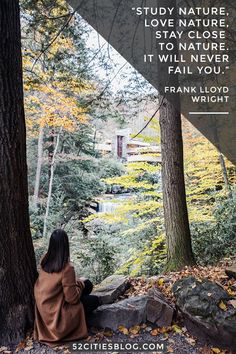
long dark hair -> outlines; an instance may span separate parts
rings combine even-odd
[[[67,233],[63,230],[62,229],[58,229],[54,231],[53,232],[50,238],[48,250],[46,254],[43,258],[41,262],[41,266],[43,270],[49,273],[58,272],[60,272],[65,266],[69,261],[70,254],[69,247],[69,242]]]

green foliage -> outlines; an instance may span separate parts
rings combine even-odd
[[[113,120],[121,126],[125,125],[125,117],[115,107],[105,82],[100,81],[92,67],[94,53],[85,47],[89,31],[77,14],[71,15],[72,10],[65,0],[48,0],[35,2],[31,0],[21,0],[23,31],[24,74],[26,105],[26,114],[28,134],[28,151],[30,210],[31,225],[33,237],[39,242],[42,231],[48,193],[51,162],[58,130],[63,127],[57,153],[55,157],[53,185],[47,224],[48,234],[57,227],[65,227],[71,236],[73,258],[79,261],[78,270],[98,281],[113,272],[132,255],[138,265],[139,257],[144,265],[146,257],[152,257],[148,252],[147,244],[152,248],[153,243],[162,228],[162,211],[159,181],[161,167],[146,163],[129,164],[126,168],[119,162],[111,158],[105,158],[95,151],[96,138],[100,125],[108,119]],[[107,224],[101,229],[97,224],[92,231],[86,229],[90,223],[81,223],[92,211],[91,207],[99,196],[109,189],[109,184],[114,186],[116,184],[133,193],[133,199],[119,205],[112,215],[102,215]],[[43,151],[38,206],[33,205],[32,198],[34,191],[38,135],[39,126],[44,128]],[[57,34],[63,26],[63,33]],[[112,230],[118,226],[116,233]],[[107,71],[110,65],[106,65]],[[155,123],[153,129],[157,129]]]
[[[120,176],[125,173],[125,168],[123,164],[120,162],[114,159],[108,158],[102,158],[98,161],[99,167],[99,175],[101,179],[109,178],[113,178],[116,176]]]
[[[210,222],[212,219],[212,213],[215,207],[227,194],[224,184],[223,175],[219,157],[219,152],[209,141],[187,122],[185,119],[183,123],[185,162],[185,175],[187,198],[190,222]],[[233,184],[236,182],[235,175],[235,167],[227,160],[225,161],[229,177],[229,182]]]
[[[42,64],[45,71],[50,74],[51,80],[57,80],[66,84],[70,85],[70,73],[82,84],[91,76],[86,68],[88,61],[88,54],[85,43],[86,38],[85,36],[88,31],[87,27],[82,25],[82,21],[76,13],[70,20],[71,8],[65,0],[47,0],[45,1],[21,0],[21,11],[24,25],[22,31],[24,35],[23,42],[25,49],[24,55],[34,62],[37,58],[38,63]],[[34,84],[42,78],[36,75],[32,75],[32,83]],[[63,28],[63,32],[58,37],[58,32]]]
[[[138,252],[135,250],[130,258],[118,269],[117,274],[127,274],[131,276],[140,276],[145,275],[150,276],[158,274],[163,270],[166,260],[166,250],[165,239],[162,234],[161,236],[154,238],[154,240],[147,242],[143,250]]]
[[[117,184],[125,188],[132,189],[138,192],[149,191],[155,191],[159,188],[160,170],[160,166],[151,164],[146,162],[140,163],[131,163],[127,164],[127,172],[121,176],[110,178],[106,178],[105,181],[108,184],[113,185]]]
[[[114,273],[117,265],[117,249],[114,249],[110,238],[103,234],[98,234],[91,237],[87,239],[85,237],[82,242],[83,248],[77,251],[75,256],[79,262],[81,268],[80,273],[82,272],[83,276],[87,276],[91,279],[96,283],[100,282],[102,280],[106,277]]]
[[[56,166],[54,176],[52,200],[51,200],[48,224],[49,234],[54,228],[64,226],[70,222],[70,220],[76,218],[81,219],[89,214],[88,208],[95,198],[105,191],[105,186],[100,177],[104,172],[102,168],[104,162],[97,159],[88,159],[83,160],[70,158],[70,149],[67,154],[63,154],[63,159],[59,160]],[[31,201],[30,204],[30,213],[32,232],[33,236],[38,237],[42,234],[44,216],[45,212],[47,191],[47,179],[48,169],[47,165],[44,165],[42,170],[41,183],[41,189],[40,202],[36,210],[33,206]],[[114,169],[109,173],[120,173],[120,171],[117,164],[115,171]],[[107,165],[115,166],[114,162],[107,159]],[[30,179],[30,184],[33,188],[34,179]],[[30,176],[34,177],[33,171]]]
[[[21,0],[23,33],[24,74],[28,136],[28,155],[30,208],[31,226],[39,259],[45,249],[45,242],[40,244],[47,198],[50,167],[49,156],[55,145],[53,139],[59,127],[64,126],[56,158],[53,185],[48,221],[49,234],[54,228],[64,226],[71,236],[72,257],[80,274],[88,276],[97,282],[116,271],[133,275],[152,275],[160,272],[164,264],[166,256],[160,175],[160,165],[148,163],[130,163],[125,166],[112,158],[104,158],[95,149],[97,132],[107,129],[104,122],[112,119],[124,127],[126,118],[115,106],[105,83],[98,79],[93,68],[93,53],[88,51],[86,44],[88,30],[78,15],[74,15],[69,21],[71,9],[65,0],[47,0],[41,1]],[[223,257],[233,254],[236,237],[236,197],[234,192],[232,199],[227,199],[218,152],[205,138],[188,126],[184,128],[185,156],[185,170],[188,208],[192,231],[194,252],[199,263],[208,264],[213,263]],[[114,213],[92,214],[91,205],[107,191],[118,185],[133,196],[122,201],[113,199],[113,203],[118,203]],[[40,182],[39,201],[36,209],[32,202],[35,178],[38,132],[39,126],[44,126],[43,159]],[[152,137],[144,133],[138,137],[146,142],[160,144],[160,135],[158,119],[154,118],[149,125],[155,133]],[[129,101],[137,102],[137,84],[135,88],[130,84],[123,96],[129,96]],[[226,160],[230,183],[235,184],[235,168]],[[58,32],[68,20],[63,32],[56,38]],[[59,120],[56,125],[50,124],[53,116],[54,122]],[[60,125],[67,118],[67,124]],[[46,113],[42,116],[42,106]],[[147,122],[151,117],[145,117]]]
[[[236,191],[235,189],[231,197],[226,199],[219,202],[214,212],[214,221],[210,222],[200,223],[193,223],[192,226],[193,246],[196,258],[200,264],[213,264],[224,257],[229,257],[235,254],[236,232]]]
[[[110,225],[119,225],[119,229],[118,234],[110,236],[114,243],[114,237],[120,240],[120,256],[121,263],[117,271],[123,273],[134,275],[149,274],[153,274],[160,269],[165,257],[165,247],[163,237],[158,236],[163,232],[163,224],[161,194],[159,191],[160,185],[160,166],[147,163],[131,163],[126,165],[126,170],[124,174],[118,177],[108,178],[104,180],[108,185],[119,185],[132,192],[132,196],[124,200],[120,204],[120,198],[115,198],[111,201],[118,204],[114,212],[100,214],[98,218]],[[90,222],[99,215],[93,215],[83,221]]]

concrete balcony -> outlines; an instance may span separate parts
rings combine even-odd
[[[127,156],[127,161],[128,163],[135,162],[144,162],[157,163],[161,163],[161,156],[156,156],[145,154],[141,154],[137,155],[131,155]]]

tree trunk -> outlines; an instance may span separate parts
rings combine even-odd
[[[228,192],[230,197],[232,196],[232,194],[230,184],[229,182],[227,170],[223,154],[219,151],[219,159],[221,166],[223,176],[225,187]]]
[[[50,205],[52,193],[53,180],[54,176],[55,164],[55,160],[58,149],[61,131],[62,131],[62,128],[60,128],[60,130],[57,136],[56,145],[53,154],[51,162],[50,171],[49,189],[48,192],[47,202],[44,220],[43,233],[43,237],[45,237],[47,232],[47,224],[49,212]]]
[[[50,184],[51,170],[51,168],[53,156],[55,145],[55,132],[54,128],[50,128],[49,133],[48,150],[48,185]]]
[[[19,4],[17,0],[0,0],[0,7],[0,197],[0,313],[0,344],[19,341],[24,336],[26,331],[33,323],[33,286],[37,275],[35,259],[29,224],[27,176],[26,153],[26,137],[23,102],[22,66],[20,35],[20,19]]]
[[[160,111],[160,126],[161,140],[162,162],[162,176],[163,198],[166,237],[167,243],[167,270],[174,270],[179,269],[184,266],[194,264],[194,259],[191,244],[191,240],[186,200],[185,184],[184,179],[183,152],[182,132],[181,123],[181,117],[180,110],[165,98],[164,97]]]
[[[39,135],[38,140],[38,147],[37,166],[36,173],[35,184],[33,200],[35,208],[37,208],[38,202],[39,191],[40,181],[41,169],[42,165],[43,149],[43,142],[44,128],[42,127],[40,127]]]

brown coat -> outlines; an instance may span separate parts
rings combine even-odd
[[[80,301],[80,298],[84,285],[82,281],[76,279],[74,267],[70,264],[67,264],[65,268],[60,273],[48,273],[42,270],[40,270],[39,276],[35,284],[34,290],[35,300],[36,301],[35,312],[34,339],[44,342],[50,345],[56,344],[68,341],[76,340],[87,337],[87,329],[83,305]]]

